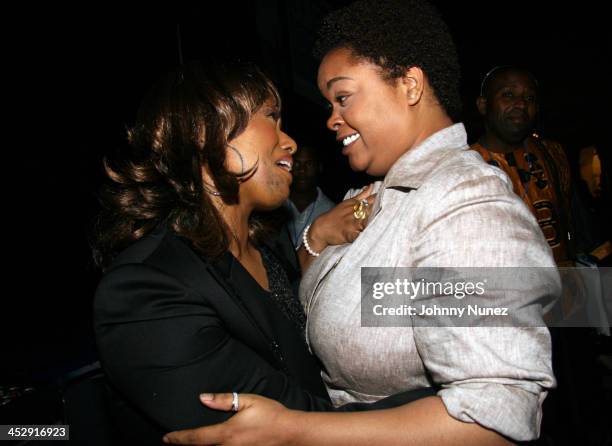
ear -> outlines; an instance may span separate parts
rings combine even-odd
[[[426,81],[426,77],[422,69],[416,66],[408,69],[401,79],[401,84],[404,91],[409,102],[409,105],[415,105],[420,101],[423,96]]]
[[[476,100],[476,105],[478,110],[480,114],[484,116],[486,114],[487,108],[487,101],[485,97],[483,96],[479,96]]]

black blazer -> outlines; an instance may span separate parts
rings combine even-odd
[[[255,393],[272,398],[293,409],[324,411],[333,410],[320,375],[319,362],[310,353],[298,331],[261,289],[235,259],[214,264],[198,256],[187,242],[165,227],[161,227],[121,253],[105,274],[97,290],[94,303],[94,324],[100,360],[115,394],[115,411],[123,423],[123,432],[130,431],[144,444],[144,435],[156,443],[164,432],[221,422],[230,417],[231,413],[211,410],[201,404],[197,396],[203,392],[228,392]],[[396,406],[433,393],[426,391],[391,397],[374,405],[358,404],[346,406],[342,410],[358,410]]]
[[[118,395],[164,431],[211,424],[227,419],[231,414],[208,409],[198,401],[200,392],[223,392],[232,391],[260,394],[277,400],[290,408],[310,410],[329,410],[331,405],[321,379],[318,362],[309,352],[297,330],[270,299],[248,292],[255,285],[246,283],[238,262],[234,261],[224,268],[201,259],[190,247],[188,243],[166,228],[161,227],[121,253],[105,274],[97,290],[94,303],[94,323],[100,359],[108,378]]]

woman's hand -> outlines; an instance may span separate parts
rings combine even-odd
[[[311,225],[307,235],[308,244],[313,251],[320,253],[328,246],[333,245],[339,245],[353,242],[365,228],[370,209],[374,202],[376,195],[371,193],[374,185],[370,184],[364,190],[354,197],[343,201],[327,212],[318,216]],[[303,244],[298,253],[303,272],[305,271],[312,261],[314,257],[307,253]],[[365,213],[365,218],[359,219],[355,217],[355,207],[359,205],[360,201],[364,201],[362,208]]]
[[[499,434],[472,422],[459,421],[449,415],[440,397],[431,396],[390,409],[344,413],[324,412],[305,412],[288,409],[274,400],[251,394],[239,394],[239,412],[226,422],[201,428],[172,432],[163,437],[165,443],[188,445],[260,446],[295,445],[338,445],[369,446],[373,444],[435,446],[462,446],[466,444],[477,446],[504,446],[513,444]],[[232,406],[232,394],[214,394],[201,399],[206,406],[215,409],[229,411]]]
[[[239,402],[238,413],[226,422],[214,425],[192,429],[172,432],[164,436],[163,441],[170,444],[195,445],[266,445],[270,446],[290,444],[290,433],[297,427],[290,421],[292,412],[277,401],[253,394],[239,394]],[[208,407],[214,409],[228,411],[232,409],[233,394],[229,393],[222,394],[204,394],[200,396],[201,402]]]
[[[372,185],[369,186],[353,198],[348,199],[343,201],[327,212],[319,216],[312,224],[308,235],[311,248],[319,252],[329,245],[338,245],[353,242],[365,228],[367,217],[363,219],[357,219],[354,214],[356,205],[359,205],[360,200],[365,200],[368,204],[364,210],[369,215],[368,209],[374,202],[376,195],[371,193]]]

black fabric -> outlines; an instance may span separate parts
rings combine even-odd
[[[282,311],[283,305],[294,305],[273,300],[229,253],[214,264],[199,257],[188,244],[167,228],[161,227],[122,253],[105,274],[97,290],[94,303],[94,324],[101,363],[112,389],[111,411],[119,432],[140,444],[158,444],[163,432],[223,422],[233,413],[210,410],[200,403],[198,395],[203,392],[226,392],[255,393],[277,400],[289,408],[313,411],[334,410],[321,379],[318,361],[308,350],[291,314],[293,310]],[[434,393],[426,389],[393,396],[374,405],[356,404],[343,407],[342,411],[394,407]]]
[[[109,396],[104,377],[100,369],[95,372],[82,377],[66,385],[62,392],[63,414],[63,424],[70,425],[70,444],[79,445],[104,446],[111,446],[117,444],[117,436],[112,419]]]
[[[303,335],[306,323],[306,317],[298,298],[293,291],[285,269],[281,265],[274,254],[269,248],[262,246],[260,250],[267,274],[270,288],[270,296],[284,315],[295,325],[298,331]]]
[[[287,226],[283,225],[279,230],[277,234],[270,239],[266,245],[274,253],[281,266],[287,274],[294,296],[299,296],[299,287],[301,276],[301,269],[297,253],[291,239],[291,235]]]
[[[352,403],[344,405],[336,409],[338,411],[357,411],[370,410],[387,409],[397,407],[406,404],[428,397],[435,396],[438,390],[432,387],[427,388],[419,389],[404,392],[389,396],[374,403]]]
[[[96,293],[94,307],[94,322],[101,363],[112,385],[123,399],[164,431],[211,424],[227,419],[232,414],[209,410],[198,401],[200,392],[221,392],[234,391],[260,394],[278,400],[290,408],[310,410],[330,410],[331,406],[321,379],[317,361],[308,351],[298,331],[269,298],[259,298],[252,283],[245,281],[236,268],[224,271],[200,259],[190,247],[169,230],[162,227],[121,254],[103,278]]]

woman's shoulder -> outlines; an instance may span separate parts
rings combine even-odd
[[[159,228],[134,243],[118,255],[110,267],[106,270],[97,287],[94,298],[94,314],[98,324],[113,321],[117,318],[122,320],[132,318],[136,319],[149,318],[153,316],[166,317],[174,312],[173,307],[159,304],[163,302],[172,302],[174,306],[209,302],[224,296],[224,292],[217,284],[217,279],[212,273],[208,263],[193,250],[189,243],[169,229]]]
[[[179,289],[198,288],[208,280],[207,268],[208,262],[197,254],[188,242],[166,226],[160,225],[148,234],[131,244],[119,254],[105,271],[97,289],[96,298],[106,295],[116,295],[115,290],[120,289],[127,290],[138,289],[144,282],[150,287],[156,286],[160,289]]]
[[[431,173],[423,184],[429,188],[433,188],[439,191],[443,189],[450,191],[460,188],[466,191],[480,189],[489,193],[494,192],[506,194],[512,193],[512,184],[506,173],[500,169],[485,162],[479,153],[466,147],[466,150],[459,150],[448,153],[444,158],[440,160],[437,166]]]
[[[173,268],[178,259],[184,258],[199,262],[204,260],[194,250],[188,240],[175,233],[171,228],[166,225],[161,224],[153,230],[136,241],[119,253],[107,269],[107,274],[116,269],[126,265],[147,265],[162,270]]]

